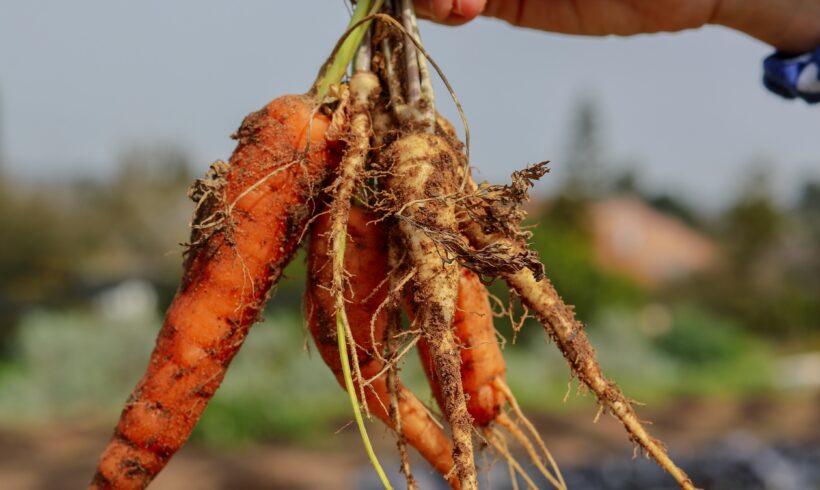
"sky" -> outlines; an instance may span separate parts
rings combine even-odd
[[[574,112],[580,99],[592,98],[600,110],[603,156],[609,173],[631,168],[652,190],[675,193],[703,207],[721,205],[731,198],[756,166],[767,165],[775,191],[786,200],[806,178],[820,178],[820,108],[768,95],[760,83],[760,63],[772,48],[738,33],[715,27],[680,33],[630,37],[584,38],[517,29],[496,20],[484,19],[456,29],[424,23],[421,28],[425,46],[444,70],[466,110],[472,132],[472,162],[484,180],[505,181],[512,170],[537,161],[552,160],[552,172],[539,187],[549,190],[561,181]],[[0,0],[0,133],[4,170],[16,177],[37,180],[112,176],[122,153],[135,145],[173,144],[185,150],[203,173],[212,160],[229,157],[234,143],[228,138],[246,114],[281,94],[305,92],[344,28],[349,14],[343,0],[170,0],[49,0],[27,1]],[[455,121],[456,113],[445,91],[438,90],[439,109]]]

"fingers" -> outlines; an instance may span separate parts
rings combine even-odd
[[[449,17],[453,8],[453,0],[414,0],[416,11],[418,15],[437,22],[443,21]]]
[[[463,24],[472,20],[482,13],[486,5],[486,0],[415,0],[416,11],[419,16],[441,23],[451,25],[458,25]]]

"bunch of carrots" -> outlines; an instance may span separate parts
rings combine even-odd
[[[418,488],[410,467],[408,445],[420,453],[456,489],[478,489],[474,450],[476,440],[507,461],[513,482],[523,479],[529,489],[538,487],[513,456],[507,437],[520,446],[546,481],[559,490],[567,488],[558,466],[536,430],[523,414],[505,380],[506,369],[493,321],[495,315],[484,283],[499,277],[539,321],[566,358],[573,374],[597,396],[600,408],[621,420],[630,438],[672,475],[683,489],[695,486],[670,459],[662,445],[648,434],[620,389],[603,375],[581,324],[553,289],[521,223],[530,185],[548,171],[543,163],[515,172],[510,185],[477,184],[469,168],[469,130],[452,88],[422,46],[411,1],[359,0],[349,27],[307,94],[283,96],[247,116],[233,137],[239,142],[229,162],[216,161],[188,194],[196,202],[181,284],[169,309],[145,374],[127,401],[111,441],[103,453],[90,489],[144,489],[184,444],[295,251],[306,241],[309,261],[304,307],[308,325],[323,360],[347,390],[366,451],[386,488],[391,488],[366,435],[365,416],[375,415],[394,431],[408,489]],[[444,424],[400,381],[399,364],[415,346],[444,419]],[[463,117],[466,145],[459,141],[453,125],[436,113],[428,62],[440,73]]]

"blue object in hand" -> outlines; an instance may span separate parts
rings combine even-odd
[[[788,99],[800,98],[809,103],[820,103],[820,47],[813,52],[800,55],[789,55],[778,52],[766,58],[763,63],[764,72],[763,83],[771,91]]]

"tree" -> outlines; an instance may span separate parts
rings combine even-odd
[[[812,233],[817,241],[820,242],[820,180],[812,180],[804,183],[797,205],[797,213]]]
[[[764,254],[774,246],[783,231],[784,219],[773,199],[767,170],[760,165],[750,173],[735,203],[730,206],[724,217],[726,241],[736,273],[746,275],[753,274],[756,264],[760,264]]]
[[[603,182],[602,173],[603,165],[599,108],[596,102],[591,97],[584,97],[577,102],[571,125],[572,131],[569,137],[569,144],[565,160],[567,177],[562,194],[580,197],[586,199],[598,197],[602,191]]]

